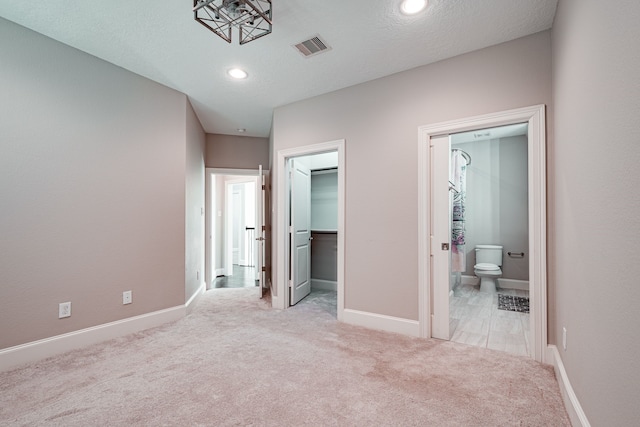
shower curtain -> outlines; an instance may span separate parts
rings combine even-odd
[[[454,150],[452,157],[452,170],[453,176],[451,181],[453,185],[452,222],[451,249],[451,272],[463,272],[466,270],[465,247],[465,204],[466,182],[466,170],[467,162],[459,150]]]

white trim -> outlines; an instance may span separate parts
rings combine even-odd
[[[186,314],[190,314],[199,299],[206,290],[206,283],[201,283],[200,287],[194,293],[188,300],[185,304]]]
[[[332,291],[337,291],[337,281],[318,279],[311,278],[311,288],[314,289],[318,289]]]
[[[520,290],[529,291],[529,281],[525,280],[508,279],[504,278],[498,278],[497,280],[499,288],[508,289],[513,289]]]
[[[178,306],[120,320],[60,335],[0,350],[0,373],[18,366],[36,361],[101,342],[154,327],[183,318],[186,314],[187,304]],[[200,292],[196,292],[188,303],[189,305]]]
[[[564,404],[572,426],[576,427],[580,426],[585,427],[590,427],[590,424],[583,410],[570,382],[562,360],[557,347],[554,345],[548,345],[548,351],[549,357],[553,364],[556,378],[558,382]]]
[[[343,315],[343,321],[346,323],[382,331],[397,333],[404,335],[416,337],[420,337],[420,326],[418,321],[373,313],[349,309],[345,309]]]
[[[418,223],[419,242],[418,251],[419,267],[419,317],[421,336],[431,337],[432,320],[431,315],[431,296],[432,288],[429,261],[431,255],[429,246],[431,202],[429,168],[429,145],[432,137],[473,130],[518,123],[528,122],[528,134],[529,244],[530,261],[529,274],[530,281],[531,327],[532,358],[544,363],[546,358],[547,336],[547,289],[546,242],[546,172],[545,105],[522,108],[418,127],[419,176],[418,191]]]
[[[215,275],[214,279],[217,277],[226,275],[225,274],[225,268],[219,268],[215,270],[216,276]]]
[[[343,321],[344,303],[344,291],[345,283],[344,279],[345,247],[345,139],[280,150],[276,154],[275,174],[274,181],[276,186],[273,225],[273,253],[275,257],[275,275],[274,279],[275,295],[272,294],[272,304],[274,308],[285,309],[289,307],[289,293],[287,289],[287,280],[289,268],[288,249],[288,217],[289,207],[287,169],[288,160],[295,157],[332,152],[338,152],[338,218],[337,241],[337,317],[338,321]]]

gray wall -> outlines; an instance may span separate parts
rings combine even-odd
[[[337,169],[335,172],[325,173],[312,173],[311,178],[311,226],[312,230],[328,230],[337,231],[338,225],[338,192]]]
[[[551,48],[549,31],[538,34],[306,100],[275,109],[272,135],[275,157],[278,150],[341,139],[346,139],[346,219],[345,308],[358,310],[414,320],[418,320],[418,260],[417,255],[418,193],[418,153],[417,128],[422,125],[526,106],[551,103]]]
[[[202,135],[184,95],[0,18],[0,91],[2,98],[0,105],[0,237],[0,302],[0,349],[183,304],[196,284],[185,284],[185,271],[197,268],[199,247],[190,241],[185,249],[186,236],[197,233],[198,222],[185,219],[185,199],[189,206],[198,206],[200,196],[198,188],[186,195],[187,169],[190,183],[197,181],[201,164],[198,153]],[[58,302],[72,301],[72,317],[58,320]],[[123,306],[122,291],[133,290],[133,304]]]
[[[555,108],[555,142],[549,149],[549,283],[555,290],[556,321],[549,325],[558,338],[564,326],[567,330],[567,351],[557,345],[575,392],[592,426],[637,426],[640,415],[638,400],[640,392],[640,309],[640,288],[636,268],[640,261],[640,198],[637,193],[640,186],[640,128],[637,121],[640,116],[640,50],[637,45],[640,38],[640,2],[628,0],[611,3],[588,0],[560,0],[553,30],[553,85]]]
[[[257,170],[261,163],[264,170],[269,169],[269,138],[264,138],[214,134],[207,134],[206,139],[206,157],[205,159],[206,167],[211,168],[246,169],[253,169]]]
[[[205,245],[205,218],[204,214],[205,202],[205,168],[204,161],[206,137],[201,125],[190,103],[186,103],[186,154],[185,205],[185,264],[185,299],[188,300],[205,282],[204,271],[205,255],[204,251]]]
[[[528,250],[528,217],[527,136],[505,138],[471,142],[452,145],[469,153],[472,158],[471,165],[467,168],[466,217],[466,271],[464,275],[473,275],[475,260],[475,246],[479,244],[494,244],[503,246],[503,278],[522,280],[528,280],[529,255]],[[508,251],[525,253],[525,258],[512,258],[507,255]]]

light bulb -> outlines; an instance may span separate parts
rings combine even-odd
[[[425,8],[427,4],[427,0],[404,0],[401,6],[401,9],[403,13],[411,15],[411,14],[415,14],[421,11]]]
[[[234,68],[229,70],[228,69],[228,74],[232,77],[236,79],[244,79],[248,76],[247,72],[239,68]]]

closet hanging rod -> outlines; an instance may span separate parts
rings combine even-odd
[[[471,157],[468,153],[463,150],[459,149],[452,149],[452,151],[460,151],[462,155],[465,159],[467,162],[467,166],[471,164]]]

